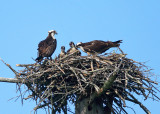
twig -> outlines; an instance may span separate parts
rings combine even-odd
[[[117,89],[114,90],[115,92],[123,102],[123,107],[126,107],[125,99],[119,94]]]
[[[134,101],[136,104],[140,104],[139,105],[147,114],[151,114],[151,112],[140,102],[131,94],[128,92],[127,93],[130,97],[131,95],[131,99],[132,97]]]
[[[16,64],[17,67],[22,67],[35,66],[40,66],[40,64],[35,63],[33,64]]]
[[[0,58],[3,63],[7,66],[14,72],[17,77],[18,73],[18,72],[13,69],[10,65],[6,63]]]

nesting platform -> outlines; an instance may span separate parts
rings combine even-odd
[[[127,58],[125,54],[111,53],[107,53],[109,54],[104,54],[96,57],[88,56],[75,56],[72,54],[65,56],[64,58],[52,60],[44,60],[41,64],[37,63],[33,64],[18,64],[19,67],[24,67],[24,69],[20,71],[18,75],[17,74],[17,79],[22,80],[23,83],[18,83],[19,91],[21,91],[22,84],[25,84],[27,87],[25,91],[23,92],[22,99],[32,99],[36,101],[37,105],[34,110],[41,108],[47,107],[54,112],[61,112],[61,111],[65,112],[70,109],[67,106],[67,100],[74,104],[78,100],[84,99],[82,97],[91,97],[94,93],[95,97],[94,98],[98,97],[102,99],[104,108],[108,105],[108,96],[111,95],[113,96],[113,101],[114,105],[112,105],[113,111],[116,113],[120,112],[126,113],[124,107],[126,107],[126,100],[140,105],[145,112],[149,110],[139,102],[136,97],[134,97],[135,94],[143,96],[145,100],[151,95],[155,99],[160,99],[156,95],[156,91],[158,91],[155,86],[158,83],[152,80],[152,75],[149,68],[142,63],[137,62],[131,59]],[[114,81],[113,79],[111,83],[107,82],[114,76]],[[29,96],[27,95],[29,91]]]

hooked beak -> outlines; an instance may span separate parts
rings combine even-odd
[[[55,34],[57,35],[58,34],[55,30],[54,33]]]

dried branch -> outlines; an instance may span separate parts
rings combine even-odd
[[[132,102],[133,102],[140,105],[140,106],[147,114],[151,114],[151,112],[140,102],[131,94],[127,92],[128,95],[133,99]]]
[[[1,57],[0,59],[1,61],[12,70],[15,74],[17,77],[18,73],[15,71],[17,70],[15,70],[8,64],[3,61]]]
[[[23,81],[18,79],[12,78],[6,78],[0,77],[0,82],[4,82],[13,83],[21,83]]]

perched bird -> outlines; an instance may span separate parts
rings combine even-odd
[[[75,42],[70,42],[69,45],[70,45],[70,49],[66,51],[68,52],[67,53],[68,55],[72,53],[77,52],[73,55],[80,56],[81,54],[81,53],[77,48],[74,43]]]
[[[61,46],[61,52],[58,57],[58,58],[62,58],[66,55],[65,48],[64,46]]]
[[[83,43],[82,42],[78,43],[77,43],[76,47],[80,48],[80,49],[89,55],[96,55],[100,54],[113,47],[119,47],[120,45],[121,42],[122,44],[122,40],[119,40],[114,42],[108,41],[94,40],[94,41]]]
[[[57,41],[55,37],[53,36],[58,33],[54,30],[50,30],[49,32],[48,30],[48,35],[46,39],[41,41],[38,45],[38,50],[37,48],[38,52],[38,57],[35,59],[39,62],[41,62],[45,56],[46,57],[48,58],[49,56],[51,60],[52,58],[51,57],[55,50],[57,45]]]

